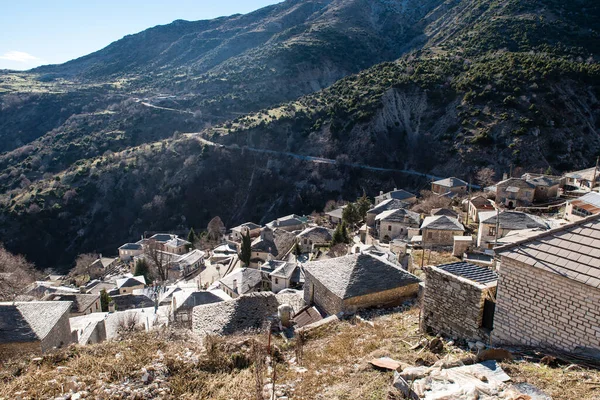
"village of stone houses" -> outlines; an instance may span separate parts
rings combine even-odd
[[[488,187],[480,187],[455,177],[435,180],[419,194],[397,188],[370,198],[365,195],[349,203],[330,201],[321,213],[282,216],[263,226],[251,221],[229,228],[216,216],[204,232],[154,232],[134,238],[109,254],[80,257],[76,268],[67,276],[51,274],[11,293],[0,306],[0,357],[3,361],[1,398],[112,399],[182,398],[249,399],[600,399],[600,216],[599,169],[595,167],[558,176],[529,173],[504,179]]]

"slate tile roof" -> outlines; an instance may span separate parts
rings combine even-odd
[[[145,285],[146,284],[144,276],[134,276],[136,277],[131,277],[127,278],[119,279],[116,281],[117,285],[117,288],[126,288],[139,286],[141,284]]]
[[[175,301],[176,308],[175,311],[180,310],[187,310],[199,305],[215,303],[224,301],[223,299],[214,293],[209,291],[180,291],[173,294]]]
[[[388,210],[406,208],[411,205],[406,202],[401,200],[395,199],[387,199],[382,202],[367,212],[370,214],[378,215],[383,212]]]
[[[75,314],[84,312],[93,305],[99,299],[100,295],[98,294],[86,294],[64,293],[53,293],[45,297],[44,300],[51,301],[68,301],[72,302],[71,313]]]
[[[459,187],[468,185],[468,183],[460,179],[454,177],[451,177],[433,182],[434,185],[437,185],[449,188]]]
[[[390,222],[406,223],[420,225],[420,215],[415,212],[401,208],[399,209],[394,209],[385,211],[376,216],[375,220]]]
[[[290,278],[295,271],[297,267],[298,268],[297,264],[291,263],[292,262],[287,262],[280,266],[272,272],[271,271],[270,275],[280,277]]]
[[[540,217],[522,212],[512,211],[504,211],[499,214],[499,227],[502,229],[517,230],[537,228],[545,229],[549,228],[548,224]],[[480,222],[484,224],[489,224],[496,225],[497,214],[494,212],[480,213],[481,220]]]
[[[261,287],[262,283],[262,274],[259,270],[250,268],[243,268],[230,274],[221,279],[220,282],[234,292],[240,295],[248,293]],[[232,284],[235,279],[236,285]],[[241,288],[241,294],[240,291],[240,286]]]
[[[534,189],[535,187],[534,185],[521,178],[510,178],[505,180],[498,183],[497,182],[496,188],[505,188],[508,190],[509,188],[524,189]]]
[[[138,295],[134,294],[126,294],[122,295],[115,295],[111,296],[111,297],[115,304],[117,311],[122,311],[150,307],[154,307],[154,301],[145,295],[141,294]]]
[[[493,271],[487,268],[465,262],[458,262],[437,266],[437,268],[449,273],[484,285],[498,280],[498,275]]]
[[[384,291],[420,282],[419,278],[403,270],[391,263],[383,260],[368,253],[362,253],[308,263],[304,266],[305,272],[309,274],[330,290],[334,294],[342,299],[346,299]]]
[[[596,215],[569,225],[541,233],[541,234],[513,244],[497,248],[495,253],[501,256],[524,263],[539,269],[553,273],[595,288],[600,288],[600,216]]]
[[[118,248],[120,249],[118,250],[140,250],[142,249],[142,245],[139,243],[127,243]]]
[[[254,230],[259,229],[262,227],[252,222],[247,222],[238,226],[231,228],[232,231],[236,231],[240,232],[243,230],[242,229],[246,228],[251,231]]]
[[[0,343],[11,343],[30,342],[45,339],[52,329],[71,307],[71,302],[61,301],[38,301],[36,302],[30,302],[0,303]]]
[[[385,196],[389,196],[391,199],[404,200],[412,199],[413,198],[417,196],[415,195],[402,189],[401,189],[389,192],[382,195],[377,196],[377,198],[381,198]]]
[[[297,235],[298,238],[305,238],[315,241],[313,242],[318,242],[322,243],[327,242],[331,242],[332,238],[333,231],[324,227],[317,226],[315,227],[311,227],[307,228]]]
[[[430,216],[425,218],[421,226],[421,229],[439,230],[460,231],[464,231],[465,229],[463,225],[456,219],[448,216],[443,215],[441,216]]]

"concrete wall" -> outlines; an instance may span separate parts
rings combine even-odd
[[[454,236],[462,236],[464,232],[459,231],[433,230],[425,228],[426,229],[422,229],[423,245],[453,246],[454,242]]]
[[[579,348],[590,348],[600,351],[600,290],[552,273],[535,268],[523,263],[502,257],[498,287],[497,302],[492,339],[495,344],[516,344],[540,347],[548,347],[570,352]]]
[[[496,282],[486,285],[481,285],[446,272],[434,267],[425,267],[424,271],[426,275],[425,287],[421,301],[422,310],[421,315],[423,329],[453,337],[469,340],[476,340],[489,341],[489,333],[481,328],[483,316],[484,303],[488,293],[494,295],[496,288]]]
[[[61,317],[57,323],[42,341],[41,344],[41,349],[43,353],[55,347],[62,347],[68,345],[74,341],[72,336],[71,331],[69,319],[69,310],[67,310]]]

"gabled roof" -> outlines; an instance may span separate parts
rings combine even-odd
[[[132,277],[120,279],[116,280],[117,288],[125,288],[138,286],[141,284],[145,285],[146,284],[145,277],[143,276],[134,276],[136,277]]]
[[[486,197],[479,195],[474,197],[473,197],[468,201],[471,203],[477,208],[489,208],[493,209],[493,205],[491,203]]]
[[[506,188],[507,191],[513,191],[517,192],[521,189],[534,189],[535,187],[534,185],[521,178],[510,178],[500,182],[496,184],[496,188],[503,187],[501,188]]]
[[[439,216],[444,215],[456,218],[458,217],[458,213],[453,210],[445,208],[437,208],[431,210],[431,216]]]
[[[235,293],[242,294],[248,293],[260,287],[262,283],[262,273],[258,270],[250,268],[243,268],[226,276],[220,280],[221,283]],[[233,284],[235,279],[236,285]]]
[[[499,226],[501,229],[518,230],[535,228],[548,229],[549,227],[547,223],[540,217],[522,212],[512,211],[504,211],[499,214]],[[497,216],[496,212],[490,212],[488,213],[481,213],[480,216],[482,224],[490,224],[495,225],[496,223]]]
[[[173,237],[173,238],[165,242],[164,245],[169,247],[178,248],[178,247],[192,245],[189,241],[181,239],[177,237]]]
[[[293,214],[287,216],[279,218],[267,224],[268,227],[272,228],[293,226],[305,224],[307,222],[306,218]]]
[[[559,180],[548,176],[538,176],[527,179],[527,181],[537,187],[550,187],[559,185]]]
[[[347,206],[344,206],[333,210],[326,213],[325,214],[335,218],[341,219],[342,217],[343,209]]]
[[[403,200],[407,200],[416,197],[416,195],[402,189],[397,190],[391,191],[382,195],[377,196],[377,198],[385,197],[389,197],[392,199]]]
[[[308,263],[304,266],[305,272],[316,279],[339,298],[344,299],[385,291],[420,282],[418,278],[393,264],[367,253],[362,253]]]
[[[159,233],[154,235],[150,238],[150,239],[163,243],[167,242],[172,239],[176,237],[176,235],[170,234]]]
[[[71,302],[59,301],[37,301],[33,302],[20,302],[0,303],[0,343],[16,343],[29,342],[43,340],[66,313],[68,313],[71,306]]]
[[[85,312],[89,308],[100,298],[100,294],[62,293],[52,293],[45,297],[44,300],[49,301],[67,301],[72,302],[71,310],[70,311],[75,314]]]
[[[272,276],[283,277],[287,279],[290,278],[298,266],[294,263],[286,262],[286,263],[280,266],[272,272],[269,274]]]
[[[142,245],[139,243],[127,243],[118,248],[120,249],[118,250],[140,250],[142,249]]]
[[[405,208],[411,206],[407,202],[396,199],[387,199],[368,211],[369,214],[373,214],[377,215],[383,212],[388,210]]]
[[[596,172],[596,179],[600,179],[600,171],[595,172],[597,168],[593,167],[591,168],[590,168],[565,174],[565,177],[573,179],[584,180],[592,181],[593,177]]]
[[[153,300],[147,296],[143,294],[126,294],[122,295],[112,295],[111,297],[116,307],[116,311],[122,311],[141,308],[152,307],[155,305]]]
[[[214,293],[210,291],[179,291],[173,294],[173,298],[175,299],[175,310],[190,309],[196,306],[224,301],[224,299]]]
[[[439,230],[460,231],[464,231],[465,229],[463,225],[455,218],[443,215],[441,216],[429,216],[425,218],[421,226],[421,229]]]
[[[438,266],[434,268],[437,268],[453,275],[461,277],[483,285],[497,281],[498,275],[493,271],[487,268],[464,262],[458,262]]]
[[[402,209],[396,209],[384,211],[375,217],[375,221],[384,221],[388,222],[409,223],[420,224],[420,215],[417,213],[406,209],[400,208]]]
[[[332,240],[332,236],[333,232],[325,227],[316,226],[318,227],[313,227],[307,228],[297,235],[298,238],[309,238],[313,240],[319,240],[324,242],[328,242]]]
[[[433,184],[449,188],[452,188],[464,186],[468,186],[468,183],[460,179],[453,177],[449,177],[441,180],[435,181],[434,180]]]
[[[545,232],[531,238],[509,245],[497,248],[495,254],[518,261],[539,269],[559,275],[595,288],[600,288],[600,216],[596,215],[572,224]]]
[[[268,260],[268,261],[262,264],[259,269],[264,272],[269,274],[287,263],[286,261],[270,260]]]
[[[583,203],[594,206],[594,207],[599,208],[600,208],[600,193],[595,192],[591,192],[571,202],[575,204],[577,201],[579,204]]]
[[[200,250],[196,249],[182,255],[171,262],[181,267],[190,266],[196,263],[205,257],[205,252]]]
[[[238,226],[231,228],[232,231],[236,231],[241,232],[242,229],[246,228],[251,231],[254,230],[259,229],[262,227],[252,222],[247,222]]]

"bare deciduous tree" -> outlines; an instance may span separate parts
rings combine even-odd
[[[168,278],[168,264],[170,260],[169,255],[162,250],[162,245],[154,239],[148,239],[144,247],[144,253],[149,260],[153,275],[160,281],[166,281]]]
[[[220,241],[221,237],[225,232],[225,226],[220,217],[216,216],[210,221],[207,227],[208,237],[209,240],[216,242]]]
[[[481,168],[476,174],[476,181],[483,187],[492,186],[495,182],[495,172],[493,169],[489,168]]]
[[[100,258],[98,254],[94,253],[86,253],[78,255],[75,262],[75,266],[69,274],[69,277],[75,280],[77,285],[82,285],[86,283],[91,279],[95,279],[97,277],[92,268],[93,263]]]
[[[411,210],[420,213],[429,214],[433,209],[440,208],[446,208],[450,206],[453,200],[443,196],[436,195],[436,194],[432,192],[423,190],[425,191],[421,191],[422,201],[417,204]]]
[[[21,255],[15,255],[6,250],[0,243],[0,301],[12,301],[29,285],[34,282],[38,274],[35,270],[33,264],[29,262]]]

